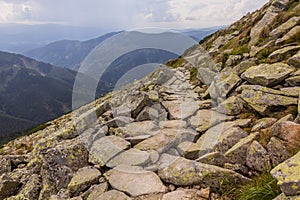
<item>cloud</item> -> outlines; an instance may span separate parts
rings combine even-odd
[[[238,19],[247,13],[260,7],[269,0],[196,0],[127,0],[60,0],[0,0],[0,22],[5,23],[19,22],[28,23],[47,23],[51,22],[71,25],[90,26],[102,26],[105,28],[130,28],[150,26],[169,28],[195,28],[229,24]]]

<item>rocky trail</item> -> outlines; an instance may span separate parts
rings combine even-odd
[[[248,15],[225,30],[220,31],[203,41],[201,45],[191,48],[180,58],[167,64],[148,76],[111,93],[64,116],[47,123],[45,128],[30,135],[19,138],[8,143],[0,151],[0,199],[28,199],[115,200],[176,200],[235,199],[229,191],[254,182],[255,178],[267,173],[276,180],[280,190],[276,199],[300,199],[300,151],[299,99],[300,83],[300,45],[299,40],[293,40],[294,29],[299,26],[299,2],[293,1],[273,0],[257,11]],[[277,15],[287,15],[281,23],[275,20]],[[265,26],[273,28],[265,33]],[[263,31],[264,41],[256,37],[262,37]]]

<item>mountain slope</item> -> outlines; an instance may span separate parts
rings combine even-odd
[[[88,40],[83,42],[71,40],[66,40],[54,42],[40,48],[31,50],[23,53],[24,55],[44,62],[52,64],[56,66],[65,67],[65,68],[74,69],[80,65],[80,64],[89,53],[94,48],[102,42],[112,36],[119,32],[112,32],[99,37],[94,39]]]
[[[13,133],[21,132],[39,124],[59,116],[71,110],[71,100],[74,81],[76,76],[76,72],[61,68],[55,67],[49,64],[38,62],[20,55],[12,54],[4,52],[0,52],[0,106],[1,114],[0,126],[1,128],[0,133],[1,137],[13,136]]]
[[[299,100],[300,86],[300,67],[299,20],[300,2],[291,0],[272,0],[261,9],[246,16],[228,28],[210,36],[197,45],[187,50],[182,57],[169,62],[144,78],[106,95],[59,118],[49,122],[49,126],[30,135],[16,139],[5,145],[0,152],[1,160],[0,198],[59,199],[117,199],[121,198],[137,200],[146,199],[237,199],[299,199],[300,172],[300,104]],[[7,190],[6,183],[11,183]]]

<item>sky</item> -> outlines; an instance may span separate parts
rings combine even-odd
[[[173,28],[180,29],[209,27],[223,25],[228,25],[250,12],[254,11],[263,5],[269,0],[0,0],[0,23],[13,23],[40,24],[51,23],[76,26],[102,27],[108,29],[130,29],[148,27]]]

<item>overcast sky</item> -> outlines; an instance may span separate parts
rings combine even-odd
[[[67,25],[101,27],[107,29],[127,29],[147,27],[154,27],[175,28],[180,29],[208,27],[222,25],[227,25],[244,16],[247,12],[251,12],[259,8],[269,0],[0,0],[0,23],[21,23],[32,24],[55,23]]]

